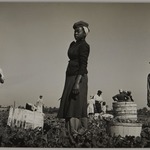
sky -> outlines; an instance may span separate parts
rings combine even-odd
[[[21,3],[4,3],[0,2],[0,66],[3,70],[5,78],[5,83],[0,86],[0,99],[1,105],[5,106],[14,104],[24,106],[27,102],[35,104],[40,94],[43,95],[44,105],[48,107],[59,107],[60,100],[58,101],[62,94],[65,80],[65,73],[68,62],[67,51],[70,44],[74,39],[73,34],[73,24],[78,21],[83,20],[89,23],[90,32],[88,35],[86,40],[90,46],[90,53],[88,63],[88,100],[90,95],[94,95],[101,89],[103,98],[111,109],[113,103],[112,96],[118,94],[118,89],[128,90],[132,91],[133,98],[139,109],[147,106],[147,76],[150,71],[150,50],[150,3],[91,3],[71,3],[59,2],[55,3],[49,2]]]

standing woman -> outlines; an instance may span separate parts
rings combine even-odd
[[[71,135],[75,133],[79,133],[79,131],[82,127],[82,129],[87,129],[87,102],[88,82],[88,78],[87,73],[88,75],[87,67],[89,54],[90,50],[90,46],[89,45],[85,40],[88,33],[89,32],[88,23],[87,23],[83,21],[78,21],[80,22],[76,22],[73,26],[74,32],[74,37],[76,41],[73,41],[70,45],[69,49],[68,50],[68,54],[69,60],[66,72],[66,79],[64,88],[63,93],[61,99],[60,106],[57,117],[60,118],[64,118],[66,123],[66,127],[68,131]]]

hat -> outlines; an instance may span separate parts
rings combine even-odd
[[[74,22],[73,29],[74,29],[78,27],[87,27],[89,30],[88,26],[89,28],[89,24],[83,21],[79,21],[75,23]]]

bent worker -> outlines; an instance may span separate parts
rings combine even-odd
[[[0,83],[3,84],[4,82],[4,77],[2,69],[0,67]]]
[[[130,98],[126,95],[128,94],[124,94],[126,93],[121,89],[119,90],[119,94],[116,95],[111,98],[115,101],[122,102],[129,100],[128,99]]]
[[[94,97],[96,110],[96,113],[100,113],[101,111],[101,104],[100,104],[103,100],[102,95],[102,91],[100,90],[98,90],[96,95]]]

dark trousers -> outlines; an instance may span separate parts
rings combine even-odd
[[[95,101],[96,112],[94,113],[101,113],[101,106],[99,101]]]

